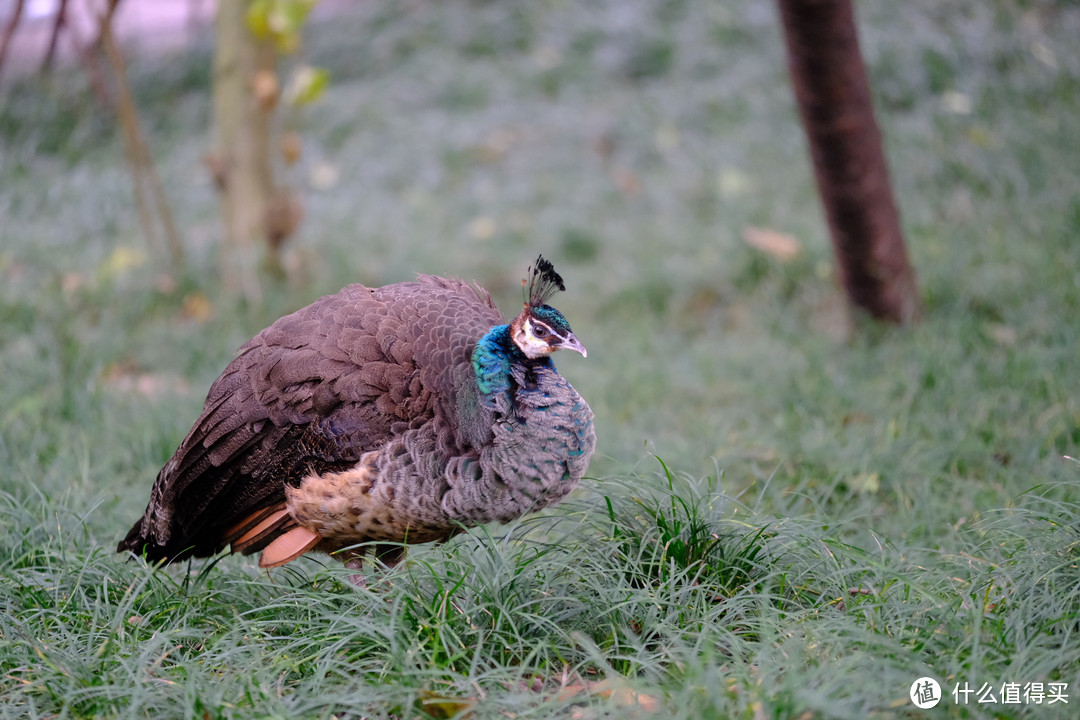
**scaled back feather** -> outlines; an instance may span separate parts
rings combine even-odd
[[[551,362],[550,353],[562,348],[586,352],[561,314],[545,303],[565,285],[551,263],[541,257],[529,270],[527,303],[521,313],[507,324],[484,289],[433,275],[378,288],[351,285],[273,323],[247,343],[211,387],[201,415],[157,477],[145,512],[117,547],[159,563],[223,552],[263,553],[261,566],[277,566],[312,550],[336,553],[341,560],[355,561],[360,543],[409,543],[445,540],[467,526],[511,519],[564,498],[583,476],[596,443],[592,411]]]

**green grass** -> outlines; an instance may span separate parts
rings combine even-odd
[[[295,273],[254,308],[220,291],[215,264],[219,206],[201,160],[208,142],[207,48],[131,63],[137,99],[190,256],[187,268],[168,268],[164,251],[140,237],[113,119],[93,106],[78,71],[0,86],[0,718],[488,717],[587,718],[665,715],[675,718],[1071,717],[1080,697],[1080,464],[1063,456],[1080,457],[1080,254],[1080,119],[1080,9],[1068,2],[858,3],[863,40],[906,232],[925,303],[925,319],[908,330],[847,323],[791,97],[772,3],[667,2],[377,4],[313,28],[308,56],[334,74],[324,102],[292,118],[307,146],[289,180],[306,190],[303,232],[288,250]],[[429,271],[480,280],[511,313],[521,272],[540,250],[555,262],[570,288],[558,303],[591,353],[558,362],[596,411],[599,447],[589,478],[566,503],[506,527],[480,528],[441,546],[413,548],[407,562],[355,589],[338,563],[308,558],[267,575],[242,557],[154,572],[111,551],[144,506],[152,480],[197,415],[206,390],[240,344],[275,318],[353,280],[378,285]],[[1070,705],[956,705],[948,693],[960,683],[1068,682]],[[747,225],[794,234],[802,254],[785,264],[743,244]],[[947,698],[928,714],[907,702],[909,684],[922,674],[938,678]],[[337,183],[312,185],[329,167]]]

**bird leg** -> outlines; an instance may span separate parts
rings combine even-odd
[[[371,551],[373,558],[379,561],[388,569],[395,567],[406,555],[406,547],[398,544],[376,544]],[[333,557],[340,560],[347,569],[360,571],[363,567],[364,557],[367,553],[365,548],[349,548],[334,553]],[[349,582],[359,588],[366,588],[366,577],[364,573],[359,572],[349,575]]]
[[[388,569],[395,567],[404,559],[407,549],[404,545],[398,544],[378,544],[374,546],[373,553],[374,557],[381,562]]]
[[[363,560],[362,554],[358,553],[343,562],[345,567],[351,570],[362,570]],[[349,582],[356,587],[362,589],[366,588],[366,577],[361,571],[348,575]]]

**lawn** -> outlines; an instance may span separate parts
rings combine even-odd
[[[269,283],[257,308],[222,291],[216,265],[220,209],[202,159],[209,143],[209,44],[167,57],[130,52],[136,99],[189,256],[184,268],[171,267],[163,248],[140,235],[115,121],[88,96],[78,70],[0,84],[0,718],[13,718],[747,718],[1074,717],[1080,701],[1080,489],[1080,73],[1080,6],[1063,0],[857,3],[866,58],[925,313],[920,324],[898,330],[846,317],[790,91],[775,10],[770,2],[621,0],[590,2],[372,2],[311,26],[305,55],[333,75],[326,97],[289,118],[306,145],[288,180],[305,193],[306,221],[288,249],[289,280]],[[381,285],[428,272],[479,280],[510,315],[520,306],[518,280],[538,251],[553,259],[569,288],[557,301],[590,355],[558,358],[560,368],[595,410],[599,442],[588,478],[567,502],[507,526],[482,527],[441,546],[414,547],[407,562],[355,588],[338,565],[318,556],[266,573],[249,557],[196,562],[158,572],[113,550],[145,505],[153,479],[198,414],[207,389],[241,343],[276,318],[350,282]],[[746,244],[747,227],[793,235],[801,251],[787,261]],[[908,688],[923,675],[939,681],[943,701],[931,712],[913,706]]]

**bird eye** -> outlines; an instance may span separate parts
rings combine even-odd
[[[535,324],[532,326],[533,334],[538,338],[542,338],[546,337],[550,333],[547,327],[541,324]]]

